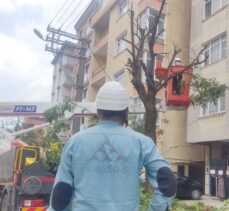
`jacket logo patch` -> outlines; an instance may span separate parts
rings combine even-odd
[[[94,160],[102,162],[115,162],[120,160],[124,161],[124,160],[123,156],[120,155],[110,142],[111,141],[107,140],[103,143],[102,143],[98,150],[95,153],[89,160],[90,161]]]

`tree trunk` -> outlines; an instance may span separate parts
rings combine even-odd
[[[145,117],[145,135],[146,135],[152,138],[156,145],[156,131],[157,113],[157,109],[155,104],[156,104],[155,98],[152,99],[150,99],[145,102],[145,110],[146,108]]]
[[[144,134],[152,138],[155,144],[156,144],[156,129],[157,115],[156,100],[155,96],[152,96],[146,99],[144,106],[145,104],[145,111],[146,109],[145,116],[145,128]],[[150,184],[146,173],[145,175],[145,188],[148,192],[152,191],[152,188]]]

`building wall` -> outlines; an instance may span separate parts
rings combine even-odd
[[[227,155],[223,155],[223,148],[222,144],[229,139],[229,116],[228,112],[229,98],[228,90],[225,95],[225,108],[222,112],[210,115],[203,116],[201,107],[190,107],[188,111],[187,132],[187,143],[205,143],[205,194],[214,195],[215,197],[217,190],[216,183],[218,175],[218,169],[215,169],[215,174],[211,175],[209,170],[216,168],[213,162],[219,162],[225,176],[227,166],[222,162],[227,160]],[[208,43],[214,41],[215,38],[223,33],[227,34],[226,38],[227,42],[226,46],[227,50],[226,57],[208,65],[203,65],[198,69],[195,72],[206,78],[216,78],[217,81],[229,85],[229,77],[228,40],[229,21],[228,17],[229,7],[227,6],[223,7],[213,14],[206,18],[205,17],[205,8],[204,1],[192,0],[191,28],[190,47],[191,48],[190,59],[193,55],[193,52],[197,53]]]
[[[204,161],[204,156],[202,146],[196,145],[194,146],[187,144],[186,140],[187,132],[187,110],[180,111],[168,110],[166,113],[162,114],[161,120],[164,134],[161,138],[162,151],[165,157],[173,163],[190,163],[198,161]],[[167,55],[163,61],[164,65],[166,65],[171,57],[175,46],[183,51],[177,56],[180,57],[183,64],[187,65],[189,61],[189,45],[190,35],[191,13],[191,0],[186,1],[180,0],[175,1],[170,1],[167,8],[166,14],[165,33],[166,35],[165,52],[169,52],[168,57]]]
[[[228,111],[229,99],[229,93],[227,90],[225,98],[225,111],[217,114],[206,116],[201,116],[201,111],[200,107],[190,107],[188,114],[188,130],[187,141],[190,143],[195,143],[211,141],[229,140],[229,132],[228,128],[229,124],[229,115]],[[212,40],[219,35],[225,32],[227,33],[227,50],[228,48],[228,30],[229,24],[228,13],[229,7],[227,6],[218,11],[206,19],[204,19],[204,1],[194,0],[192,2],[192,13],[191,38],[190,47],[197,53],[202,48],[204,44]],[[214,78],[221,83],[226,83],[224,84],[229,85],[229,68],[228,49],[227,52],[227,57],[207,66],[201,65],[203,66],[199,69],[195,71],[199,73],[204,77],[209,78]]]
[[[127,64],[127,60],[130,56],[129,53],[125,50],[117,55],[116,46],[116,39],[125,32],[127,35],[127,39],[130,40],[130,29],[129,16],[127,11],[123,16],[119,17],[118,12],[117,3],[113,8],[110,14],[109,29],[108,43],[107,64],[107,72],[112,80],[114,80],[116,74],[121,73],[119,72],[124,72],[124,85],[127,89],[130,95],[132,95],[133,91],[132,85],[130,83],[130,79],[129,74],[126,68],[125,67],[126,62]]]
[[[69,101],[70,99],[74,99],[74,96],[72,96],[72,89],[74,89],[75,77],[74,79],[73,72],[73,66],[76,61],[76,59],[63,55],[61,55],[57,54],[54,58],[52,63],[54,67],[53,68],[52,97],[52,102],[56,103],[60,103],[64,101]],[[68,54],[72,54],[73,50],[74,51],[73,47],[69,48],[67,46],[63,45],[62,47],[63,51],[67,52]]]

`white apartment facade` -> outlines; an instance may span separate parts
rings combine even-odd
[[[71,96],[72,88],[74,88],[75,84],[75,79],[73,75],[73,66],[76,61],[76,59],[63,54],[64,53],[60,53],[63,52],[67,54],[74,55],[75,48],[67,42],[62,45],[62,46],[59,53],[56,54],[52,62],[53,66],[54,66],[53,73],[52,92],[51,101],[54,103],[62,103],[62,102],[71,100],[73,96]]]
[[[217,196],[218,184],[217,186],[220,177],[224,177],[225,186],[227,191],[229,190],[228,186],[229,164],[229,93],[227,90],[224,97],[219,98],[216,103],[208,103],[202,107],[191,107],[188,111],[187,134],[187,142],[191,144],[202,144],[205,157],[205,193],[213,196]],[[229,86],[229,58],[228,53],[229,15],[229,11],[228,0],[192,0],[191,25],[190,52],[190,57],[194,56],[193,52],[197,53],[203,48],[205,49],[204,53],[207,58],[204,64],[196,71],[206,78],[216,78],[216,80]]]

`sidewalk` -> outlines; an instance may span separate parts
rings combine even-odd
[[[218,198],[205,195],[203,195],[200,200],[181,200],[188,205],[192,205],[198,202],[202,202],[206,205],[211,206],[215,206],[213,207],[219,208],[223,206],[224,202],[219,200]]]

